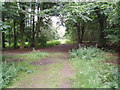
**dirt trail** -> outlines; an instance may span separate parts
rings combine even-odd
[[[63,44],[61,45],[60,45],[52,47],[41,49],[36,50],[38,51],[47,52],[52,54],[53,53],[59,53],[59,55],[57,57],[53,55],[53,56],[48,57],[34,61],[35,62],[33,62],[29,64],[37,66],[41,66],[43,67],[42,71],[38,72],[37,73],[37,74],[32,75],[28,75],[29,78],[22,80],[16,84],[14,84],[16,85],[11,87],[14,88],[12,87],[23,88],[72,88],[71,85],[70,76],[71,78],[74,74],[74,69],[71,64],[69,60],[67,60],[69,56],[69,50],[73,49],[74,48],[78,46],[75,44]],[[21,51],[17,50],[12,50],[14,51],[8,51],[4,53],[7,53],[8,55],[12,55],[25,53],[32,52],[32,50],[19,50]],[[57,69],[59,65],[63,67],[59,68],[61,69]]]
[[[36,49],[36,51],[47,52],[55,53],[60,52],[64,52],[68,53],[68,51],[74,48],[78,47],[78,44],[61,44],[59,45],[45,48]],[[9,50],[3,51],[4,54],[13,55],[19,54],[28,53],[33,51],[33,49],[16,49],[18,50],[13,50],[7,51]]]

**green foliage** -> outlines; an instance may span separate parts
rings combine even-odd
[[[5,62],[6,58],[6,55],[2,55],[2,62]]]
[[[105,31],[107,35],[106,38],[108,39],[109,43],[119,44],[120,40],[119,36],[120,38],[120,1],[118,2],[117,2],[114,4],[110,6],[114,9],[109,13],[108,18],[108,25],[106,30]]]
[[[25,47],[29,47],[30,45],[30,43],[29,42],[25,42]]]
[[[116,59],[115,57],[113,58],[106,56],[107,52],[105,52],[101,50],[94,47],[84,47],[82,48],[81,48],[77,50],[73,50],[71,53],[71,55],[70,60],[71,60],[73,65],[77,71],[76,72],[75,76],[71,79],[73,82],[73,84],[72,84],[74,88],[118,88],[118,70],[117,66],[115,66],[109,63],[103,63],[103,61],[107,60]]]
[[[28,64],[19,63],[21,64],[16,65],[17,67],[18,73],[23,72],[27,73],[28,74],[35,72],[26,65]]]
[[[64,43],[67,44],[72,44],[77,42],[70,40],[66,39]]]
[[[99,41],[100,37],[99,26],[99,21],[96,12],[96,7],[99,12],[100,9],[100,14],[106,16],[107,21],[105,27],[106,28],[104,31],[109,43],[117,43],[117,45],[120,40],[119,39],[119,23],[120,17],[119,13],[120,7],[119,2],[61,2],[57,3],[49,2],[42,2],[38,3],[34,2],[3,2],[5,3],[0,3],[0,10],[2,13],[4,22],[0,21],[0,29],[4,30],[5,34],[5,40],[2,41],[7,41],[11,42],[11,46],[7,43],[6,47],[12,47],[14,46],[15,42],[19,44],[21,40],[20,38],[22,37],[20,33],[21,33],[19,25],[20,25],[20,19],[21,21],[20,13],[22,12],[25,16],[26,17],[22,19],[25,21],[25,29],[23,33],[23,37],[25,37],[25,41],[30,42],[24,47],[32,46],[41,47],[45,47],[47,43],[47,41],[59,39],[60,37],[57,32],[57,28],[52,27],[52,21],[51,16],[55,16],[61,18],[61,22],[58,24],[63,25],[66,27],[66,33],[65,37],[66,37],[72,41],[77,41],[80,39],[77,37],[81,36],[79,37],[85,41]],[[34,16],[38,17],[36,21],[31,18],[36,17]],[[25,7],[25,10],[23,10],[23,7]],[[33,45],[34,42],[37,45]],[[35,8],[36,10],[33,9]],[[104,24],[104,19],[103,22]]]
[[[3,62],[2,65],[2,74],[1,72],[2,76],[2,80],[0,82],[0,88],[3,88],[7,86],[11,81],[11,79],[12,81],[14,77],[15,79],[17,72],[17,70],[14,64],[12,63]]]
[[[6,29],[10,27],[7,22],[4,22],[0,21],[0,30]]]
[[[2,12],[3,18],[2,16],[4,22],[2,22],[0,20],[0,29],[4,30],[2,29],[4,28],[5,35],[4,37],[7,42],[11,42],[11,45],[10,45],[7,43],[6,42],[6,47],[12,47],[18,44],[17,48],[18,46],[19,48],[19,42],[23,42],[25,41],[29,42],[29,46],[28,44],[24,47],[36,46],[36,47],[40,46],[41,47],[45,47],[46,43],[46,38],[47,40],[47,41],[53,39],[56,31],[55,30],[51,28],[51,20],[49,16],[49,14],[52,15],[54,10],[52,9],[55,4],[56,6],[56,3],[48,2],[40,3],[30,2],[4,2],[4,4],[0,3],[0,7],[0,11]],[[21,20],[23,20],[27,23],[25,23],[25,27],[23,31],[24,31],[23,34],[22,34],[21,35],[20,23]],[[35,16],[37,16],[37,21],[36,21],[32,19]],[[21,17],[20,13],[23,14],[24,18],[22,17]],[[21,41],[21,37],[24,38],[25,39]],[[34,8],[37,9],[37,13],[34,9]],[[9,25],[10,26],[9,29],[7,25]],[[37,43],[34,42],[36,40]],[[3,9],[1,9],[1,8],[5,8]],[[6,22],[8,23],[6,24],[5,21]],[[3,25],[4,23],[5,23],[5,25]],[[40,39],[40,41],[37,40]],[[22,35],[23,35],[23,37],[21,36]],[[34,45],[32,44],[34,43]],[[24,8],[26,9],[23,9]],[[38,45],[35,45],[36,44]]]
[[[27,60],[23,62],[25,62],[28,63],[38,59],[42,57],[48,56],[49,54],[45,52],[41,52],[34,50],[36,51],[34,51],[30,53],[29,53],[25,54],[27,53],[23,54],[14,56],[14,58],[19,58],[23,60]],[[30,58],[30,56],[31,56],[31,57]]]
[[[109,28],[104,31],[107,33],[106,39],[107,38],[110,43],[114,43],[118,44],[120,41],[119,36],[120,38],[119,31],[120,33],[120,29],[118,28],[110,28],[112,29]]]
[[[39,43],[40,47],[43,47],[41,48],[46,47],[47,43],[47,37],[46,36],[42,34],[40,38],[39,39]]]
[[[71,53],[70,51],[71,55],[70,57],[73,58],[77,58],[85,60],[90,60],[95,57],[99,57],[98,56],[100,57],[103,53],[103,51],[94,47],[83,47],[85,48],[80,48],[76,50],[77,49],[73,49]]]
[[[12,80],[16,77],[19,70],[15,65],[14,63],[10,63],[6,62],[6,60],[7,56],[5,55],[3,55],[2,58],[2,62],[0,66],[2,70],[1,74],[2,76],[2,80],[0,82],[0,88],[4,88],[9,84],[10,84]]]
[[[11,57],[4,55],[3,54],[2,61],[3,62],[0,66],[1,68],[2,66],[1,70],[2,68],[1,76],[2,74],[2,80],[0,82],[0,88],[4,88],[8,85],[14,80],[16,79],[16,78],[19,74],[24,72],[25,73],[29,74],[34,72],[33,68],[31,68],[31,65],[29,63],[42,57],[47,56],[48,56],[48,53],[42,52],[43,53],[39,52],[35,51],[36,52],[26,54],[16,55],[12,57],[11,55]],[[18,58],[23,60],[24,58],[24,61],[22,62],[17,63],[13,62],[6,62],[7,58],[11,58],[11,60],[15,59],[15,58],[19,59]]]
[[[47,46],[52,46],[59,45],[61,42],[58,40],[51,40],[53,41],[48,41],[47,44]]]
[[[8,42],[5,42],[5,47],[14,48],[14,44],[12,43],[11,42],[10,46]],[[26,48],[30,47],[30,43],[29,42],[25,42],[25,48]],[[20,43],[17,43],[17,47],[20,47]]]
[[[84,27],[85,23],[91,22],[92,20],[90,16],[89,17],[90,11],[89,13],[90,9],[89,11],[87,4],[79,2],[80,3],[76,2],[78,3],[71,2],[69,3],[64,5],[63,10],[61,12],[64,16],[65,20],[63,21],[65,21],[66,29],[67,33],[66,31],[66,37],[67,35],[68,39],[75,41],[78,41],[79,40],[78,36],[79,37],[82,39],[82,34],[85,30],[81,27]],[[79,32],[79,35],[78,34]]]

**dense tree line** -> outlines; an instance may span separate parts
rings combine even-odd
[[[77,39],[79,43],[82,43],[84,37],[87,38],[90,31],[91,33],[89,37],[90,38],[92,37],[93,33],[96,34],[97,42],[99,42],[101,46],[105,46],[110,43],[118,44],[118,43],[120,39],[117,37],[119,36],[118,31],[120,31],[120,29],[119,24],[118,26],[119,21],[117,21],[119,17],[118,15],[119,13],[118,9],[119,7],[119,2],[116,3],[104,2],[87,3],[85,3],[87,2],[83,3],[71,3],[67,4],[64,10],[64,14],[66,11],[66,15],[65,13],[67,19],[66,21],[66,25],[69,32],[69,34],[73,34],[77,35]],[[97,29],[97,33],[95,32]],[[114,25],[114,29],[113,27]],[[115,33],[116,31],[116,35]],[[87,36],[84,36],[85,35]]]
[[[2,20],[0,23],[2,26],[2,47],[5,48],[8,43],[10,47],[12,44],[15,48],[19,46],[20,43],[20,48],[25,48],[25,44],[27,43],[29,47],[38,47],[41,45],[45,45],[47,40],[55,39],[49,37],[58,37],[56,36],[55,35],[56,31],[55,30],[51,28],[52,21],[51,20],[51,16],[55,16],[60,17],[61,21],[61,24],[65,26],[66,28],[66,33],[65,37],[67,37],[72,40],[81,43],[84,41],[94,41],[98,43],[102,46],[105,46],[111,44],[119,44],[120,42],[120,23],[120,2],[55,2],[26,2],[3,2],[5,3],[1,3],[0,11],[2,12]]]

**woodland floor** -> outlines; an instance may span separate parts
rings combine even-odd
[[[12,56],[24,54],[34,52],[46,52],[50,55],[46,57],[40,58],[29,63],[30,66],[31,64],[34,71],[33,73],[29,74],[21,73],[23,74],[18,75],[17,79],[13,81],[11,85],[8,86],[8,88],[72,88],[71,85],[72,82],[71,82],[70,78],[75,75],[75,70],[71,63],[68,59],[69,55],[69,51],[74,48],[78,47],[78,45],[76,44],[63,44],[59,45],[51,47],[38,49],[34,51],[31,49],[22,49],[7,51],[5,51],[3,52],[9,56]],[[14,62],[22,62],[25,60],[15,59],[11,61]],[[115,63],[113,62],[109,62],[105,61],[108,63]],[[29,60],[27,61],[29,62]]]
[[[70,50],[77,47],[77,45],[75,44],[62,44],[57,46],[45,48],[36,50],[36,51],[41,52],[46,52],[50,54],[50,56],[42,58],[39,59],[28,64],[34,65],[35,69],[34,67],[35,72],[30,74],[22,74],[18,76],[17,80],[13,82],[13,84],[8,86],[8,88],[71,88],[71,83],[70,76],[71,78],[74,74],[74,69],[71,64],[69,60],[67,60],[69,56],[69,50]],[[20,54],[33,52],[34,51],[29,49],[26,49],[22,50],[15,50],[3,52],[10,56],[18,55]],[[18,59],[14,60],[12,61],[14,62],[22,62],[22,60],[16,60]],[[37,70],[36,68],[37,66]]]

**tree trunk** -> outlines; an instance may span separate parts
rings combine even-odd
[[[38,40],[39,34],[40,24],[39,20],[40,21],[38,17],[38,21],[36,25],[36,49],[38,46],[38,42],[39,44]]]
[[[5,48],[5,34],[6,33],[2,32],[2,48]]]
[[[25,42],[24,37],[24,32],[25,26],[25,22],[24,17],[25,19],[25,15],[22,11],[20,14],[20,19],[21,17],[20,22],[20,48],[23,49],[24,47]],[[23,5],[22,9],[25,10],[25,7]]]
[[[32,47],[36,46],[34,45],[35,39],[34,41],[35,37],[35,31],[34,30],[35,26],[34,15],[33,18],[33,22],[32,35]]]
[[[4,30],[3,28],[2,37],[2,48],[5,48],[5,35]],[[5,19],[2,13],[2,20],[4,23]]]
[[[32,30],[31,26],[32,24],[32,20],[31,19],[32,15],[30,14],[30,15],[29,19],[30,17],[29,21],[30,31],[31,36],[29,38],[30,47],[32,47]],[[29,5],[31,10],[30,12],[31,14],[32,12],[32,3],[29,4],[31,5]]]
[[[10,31],[13,29],[11,27],[9,30],[9,48],[11,44],[11,35]]]
[[[118,18],[117,16],[118,23],[117,24],[118,28],[120,28],[120,1],[118,1],[117,4],[117,14]],[[119,51],[120,53],[120,29],[118,32],[118,41]]]
[[[106,23],[107,17],[103,14],[100,13],[100,9],[98,8],[96,8],[96,11],[95,11],[97,15],[99,22],[100,36],[100,41],[99,42],[102,47],[106,46],[106,42],[104,30],[105,30]]]
[[[82,43],[83,39],[83,37],[85,30],[84,31],[85,27],[85,24],[83,23],[81,30],[81,38],[80,42]]]
[[[34,46],[35,42],[35,18],[33,14],[33,18],[32,22],[33,21],[32,34],[32,45],[30,46],[34,47],[35,45]],[[34,4],[33,9],[34,9],[33,13],[34,15],[35,11],[35,6]]]
[[[38,16],[38,20],[36,24],[36,38],[35,36],[36,40],[36,49],[38,47],[39,41],[38,42],[39,38],[38,40],[39,37],[40,25],[41,18]],[[39,3],[38,6],[37,10],[39,13]]]
[[[13,21],[14,23],[14,48],[16,48],[17,43],[17,39],[15,26],[16,24],[15,20]]]
[[[77,29],[78,41],[79,45],[81,43],[81,39],[80,32],[80,24],[78,22],[76,25]]]

